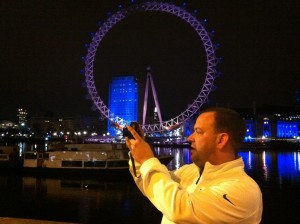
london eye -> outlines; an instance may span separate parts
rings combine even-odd
[[[177,127],[199,111],[203,104],[207,102],[210,93],[214,87],[214,81],[217,76],[217,72],[216,68],[218,60],[215,54],[215,46],[212,41],[209,33],[198,19],[191,13],[186,10],[182,7],[169,3],[153,1],[147,1],[149,2],[135,3],[128,7],[120,10],[110,16],[99,28],[88,47],[87,54],[85,58],[85,65],[84,69],[85,81],[88,93],[94,105],[103,116],[111,121],[111,122],[124,127],[129,122],[111,112],[111,111],[105,104],[98,93],[94,79],[94,68],[95,56],[99,46],[105,36],[114,26],[127,17],[135,13],[148,12],[159,12],[174,15],[183,20],[193,28],[202,43],[205,52],[206,62],[205,79],[199,93],[191,104],[182,112],[178,115],[168,120],[152,124],[143,124],[143,128],[146,133],[162,132],[163,131],[172,129],[172,127]]]

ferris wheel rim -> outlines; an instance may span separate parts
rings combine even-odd
[[[187,109],[175,117],[163,122],[159,124],[146,124],[142,127],[146,133],[160,132],[165,130],[169,130],[173,127],[178,125],[187,120],[196,113],[197,113],[203,104],[207,102],[208,96],[213,88],[213,83],[216,76],[216,70],[217,60],[215,54],[215,49],[209,34],[199,20],[193,15],[182,8],[173,4],[155,1],[143,2],[145,3],[136,4],[118,11],[107,19],[99,28],[95,34],[90,45],[88,47],[88,52],[85,61],[85,80],[89,95],[93,102],[95,107],[100,111],[102,115],[113,122],[122,126],[126,125],[128,123],[124,119],[113,114],[103,101],[99,95],[95,85],[93,73],[93,68],[95,56],[97,49],[105,35],[118,23],[127,17],[137,12],[144,11],[154,12],[155,11],[172,14],[180,18],[189,24],[194,30],[200,38],[205,49],[207,66],[206,71],[205,80],[199,94],[197,96],[193,103],[188,106]]]

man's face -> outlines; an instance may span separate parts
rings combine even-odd
[[[213,164],[214,163],[217,140],[217,135],[214,130],[214,113],[212,112],[207,112],[202,114],[198,117],[194,126],[194,132],[193,134],[189,136],[187,140],[191,142],[191,160],[198,166],[203,168],[207,160]]]

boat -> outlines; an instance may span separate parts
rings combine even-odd
[[[50,177],[53,176],[67,176],[71,175],[72,177],[76,176],[81,177],[90,176],[101,177],[127,176],[129,173],[129,167],[128,162],[129,158],[128,154],[128,150],[118,149],[89,149],[79,150],[75,147],[70,150],[44,151],[30,151],[24,153],[23,168],[23,175],[41,175]],[[166,155],[157,157],[163,164],[167,165],[173,158],[173,156]]]
[[[0,146],[0,171],[15,170],[22,168],[22,160],[19,156],[19,151],[17,146],[8,146],[4,145],[6,146]]]

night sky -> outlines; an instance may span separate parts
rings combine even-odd
[[[31,116],[42,116],[48,113],[58,116],[89,115],[100,116],[99,112],[91,110],[93,103],[86,99],[87,91],[82,85],[85,76],[79,72],[85,66],[81,58],[86,56],[87,50],[85,46],[92,41],[91,32],[97,32],[99,21],[106,21],[108,12],[115,13],[120,2],[125,7],[131,5],[130,1],[84,0],[0,0],[0,7],[0,75],[0,119],[16,119],[17,108],[26,108]],[[186,7],[187,11],[199,10],[197,16],[199,20],[208,19],[206,30],[216,32],[212,39],[215,44],[221,44],[215,55],[223,59],[217,68],[223,75],[215,80],[216,90],[209,95],[211,105],[239,107],[252,107],[254,102],[258,107],[265,104],[291,106],[295,104],[295,93],[300,87],[299,45],[300,5],[299,0],[255,0],[251,1],[241,0],[189,0]],[[113,27],[100,44],[95,60],[94,73],[95,82],[100,96],[107,103],[108,85],[114,75],[136,75],[142,84],[145,78],[147,65],[151,65],[154,80],[162,113],[166,117],[177,115],[193,102],[202,87],[206,66],[204,49],[202,43],[192,28],[180,18],[162,13],[143,13],[130,16]],[[183,1],[172,1],[180,5]]]

